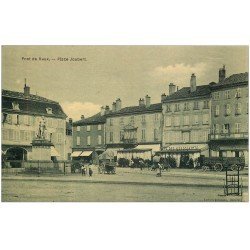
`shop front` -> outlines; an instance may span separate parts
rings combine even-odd
[[[176,145],[171,145],[167,146],[164,150],[158,152],[161,156],[161,157],[174,159],[176,167],[179,168],[185,168],[190,167],[190,162],[194,162],[197,161],[200,156],[208,157],[209,153],[209,148],[207,144],[174,144]]]

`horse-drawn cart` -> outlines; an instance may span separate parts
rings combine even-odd
[[[106,151],[99,155],[99,166],[98,170],[100,174],[115,174],[116,172],[116,162],[114,160],[114,153],[111,151]]]
[[[229,170],[235,170],[240,169],[238,170],[243,170],[245,165],[245,159],[242,157],[204,157],[203,160],[202,164],[202,168],[204,171],[211,170],[218,171],[222,171],[226,169]]]

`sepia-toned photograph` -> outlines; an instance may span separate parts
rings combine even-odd
[[[34,46],[2,45],[2,74],[1,183],[1,202],[249,202],[248,108],[248,77],[249,46],[243,46],[81,46]]]

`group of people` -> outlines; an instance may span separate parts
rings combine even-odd
[[[87,164],[87,165],[82,162],[81,165],[81,172],[82,176],[90,175],[88,176],[91,177],[92,177],[93,173],[93,171],[91,167],[89,166],[93,165],[91,163]]]

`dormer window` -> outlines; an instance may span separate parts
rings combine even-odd
[[[12,105],[13,110],[20,110],[19,105],[17,102],[13,102]]]
[[[46,108],[47,115],[48,114],[52,114],[52,108]]]

